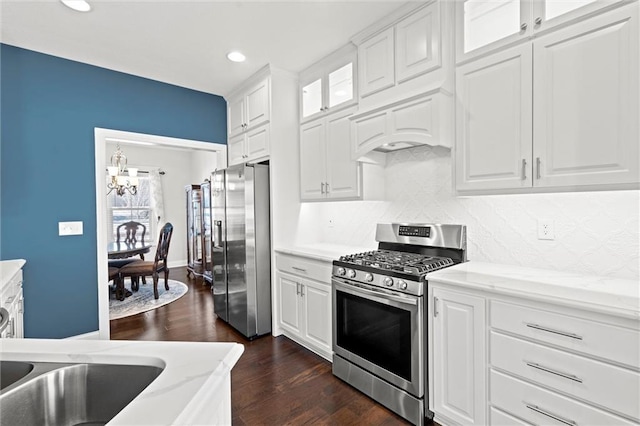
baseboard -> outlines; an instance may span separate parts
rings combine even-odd
[[[187,266],[187,264],[188,264],[186,259],[182,260],[174,261],[167,262],[169,268],[182,267]]]
[[[95,332],[91,332],[83,334],[68,337],[65,339],[82,340],[100,340],[100,335],[99,331],[93,331]]]

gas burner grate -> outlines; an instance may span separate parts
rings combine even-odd
[[[379,250],[354,254],[339,257],[341,261],[358,265],[367,266],[387,270],[402,272],[415,275],[420,275],[434,271],[454,264],[453,260],[447,257],[427,256],[420,254],[399,251]]]

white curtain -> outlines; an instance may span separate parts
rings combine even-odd
[[[155,230],[157,230],[161,228],[165,220],[163,195],[162,180],[162,176],[159,168],[153,168],[149,170],[149,176],[151,199],[151,207],[154,221],[153,222]]]

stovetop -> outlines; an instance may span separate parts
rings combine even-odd
[[[423,275],[454,264],[454,262],[451,258],[442,256],[428,256],[423,254],[389,250],[375,250],[367,252],[347,255],[340,257],[339,261],[351,265],[356,268],[360,266],[368,267],[377,269],[379,273],[392,272],[400,272],[418,277]]]

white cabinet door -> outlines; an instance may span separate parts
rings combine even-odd
[[[228,162],[230,166],[243,163],[245,159],[245,144],[246,134],[242,133],[228,139],[227,149],[228,157]]]
[[[437,68],[441,65],[440,36],[439,2],[434,2],[429,6],[405,19],[396,25],[396,37],[395,41],[396,49],[396,81],[400,83],[411,78]]]
[[[266,78],[247,91],[246,98],[246,120],[247,128],[250,129],[267,122],[270,120],[270,101],[269,78]]]
[[[527,44],[492,55],[461,66],[456,71],[456,80],[458,103],[456,110],[457,135],[456,148],[456,186],[457,190],[495,189],[531,187],[532,183],[531,169],[532,131],[532,62],[531,45]]]
[[[270,128],[268,124],[266,124],[257,128],[247,131],[246,136],[246,154],[245,161],[252,161],[268,155],[270,151],[269,149],[270,143]]]
[[[354,198],[358,196],[359,190],[361,169],[358,162],[352,160],[351,153],[351,123],[349,118],[352,114],[352,110],[337,113],[325,119],[326,133],[325,137],[326,143],[326,182],[325,191],[327,198]]]
[[[299,279],[277,272],[277,280],[279,299],[279,315],[280,325],[285,329],[299,336],[302,331],[302,318],[300,310],[300,304],[299,300],[300,286]]]
[[[394,28],[391,27],[361,44],[358,48],[358,59],[360,92],[360,96],[363,97],[392,86],[395,84],[394,58]]]
[[[228,102],[228,134],[230,138],[244,131],[244,126],[246,122],[245,115],[245,97],[243,95],[230,99]]]
[[[326,168],[325,129],[324,120],[317,120],[301,126],[300,135],[300,165],[301,197],[302,200],[317,199],[323,198],[325,190],[324,187],[326,174],[325,173]]]
[[[486,337],[485,324],[485,300],[480,297],[446,290],[439,288],[433,288],[433,352],[434,378],[434,413],[444,416],[460,424],[471,425],[486,425],[486,366],[485,341]]]
[[[633,183],[639,180],[639,144],[638,121],[639,116],[638,61],[639,47],[638,24],[638,5],[634,4],[596,17],[537,39],[533,43],[534,85],[534,156],[536,164],[534,186],[544,187],[601,184]]]
[[[303,306],[302,310],[305,315],[304,323],[305,325],[304,337],[312,344],[322,349],[325,353],[330,354],[332,350],[332,335],[331,296],[331,286],[321,285],[309,280],[302,280],[302,293],[301,297]]]

